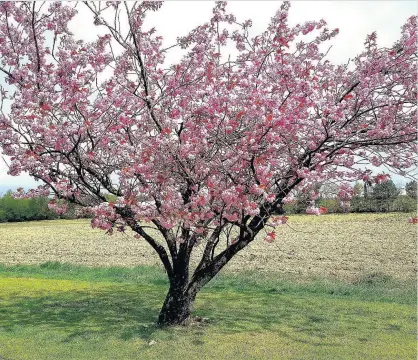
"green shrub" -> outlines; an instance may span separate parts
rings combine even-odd
[[[296,204],[294,203],[288,203],[283,205],[283,209],[285,212],[285,214],[296,214]]]
[[[372,200],[373,199],[356,196],[351,200],[350,207],[350,211],[353,212],[361,212],[359,213],[366,212],[374,212],[374,205]]]
[[[396,198],[393,202],[391,206],[392,207],[391,211],[406,212],[416,212],[417,210],[417,201],[412,198],[406,195],[401,195]]]
[[[45,197],[41,197],[26,199],[14,199],[11,191],[9,191],[0,198],[0,222],[13,222],[37,220],[45,220],[58,218],[57,214],[49,209],[48,206],[49,199]]]

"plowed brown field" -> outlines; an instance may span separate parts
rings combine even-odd
[[[279,272],[302,277],[335,277],[343,279],[353,279],[359,276],[376,272],[388,275],[398,279],[412,279],[416,277],[417,265],[416,258],[417,226],[407,222],[408,214],[343,214],[345,215],[306,216],[307,215],[289,216],[289,226],[278,227],[276,241],[270,244],[263,242],[261,238],[255,241],[235,257],[226,267],[224,271],[255,270],[266,272]],[[101,231],[91,229],[88,220],[60,220],[35,222],[0,224],[0,264],[31,264],[49,261],[56,261],[93,266],[134,266],[143,264],[152,265],[159,263],[152,249],[143,241],[135,239],[131,233],[108,235]],[[197,248],[194,253],[196,258],[203,249]]]

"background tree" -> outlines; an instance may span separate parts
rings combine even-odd
[[[90,43],[74,38],[66,26],[77,11],[73,4],[28,2],[1,2],[0,7],[0,70],[6,77],[9,88],[0,90],[1,104],[9,103],[11,111],[0,114],[0,138],[4,154],[11,157],[9,173],[14,176],[26,171],[44,184],[27,193],[21,192],[22,197],[54,194],[57,199],[65,199],[90,210],[93,216],[92,225],[107,230],[131,228],[137,238],[148,243],[158,255],[167,272],[170,286],[157,322],[162,325],[180,324],[186,321],[197,293],[240,251],[260,235],[270,242],[275,238],[274,226],[285,221],[282,217],[274,217],[291,194],[327,180],[339,181],[372,180],[369,171],[355,167],[357,161],[378,166],[382,163],[400,173],[416,164],[416,84],[417,80],[416,41],[417,18],[412,16],[402,28],[400,39],[390,48],[379,48],[375,32],[367,37],[364,51],[346,65],[335,65],[326,59],[325,42],[337,35],[338,30],[328,30],[325,21],[311,21],[291,27],[287,20],[290,4],[285,2],[273,17],[265,32],[249,37],[251,21],[240,21],[227,12],[225,2],[217,3],[209,22],[197,27],[172,46],[183,48],[185,54],[179,62],[165,67],[164,60],[169,49],[162,48],[162,39],[155,29],[146,29],[143,22],[149,12],[158,10],[162,3],[86,2],[78,5],[87,8],[104,35]],[[50,206],[60,213],[66,212],[66,204],[55,200]],[[196,266],[191,265],[190,259],[198,254],[197,247],[202,251]],[[227,43],[234,44],[238,54],[230,57]],[[107,194],[116,195],[117,202],[107,201]],[[153,236],[150,227],[162,234],[160,238]]]
[[[385,182],[374,185],[371,197],[374,201],[376,210],[379,211],[390,211],[390,207],[393,202],[398,196],[400,192],[392,180],[390,180]]]
[[[356,182],[353,188],[353,195],[358,197],[362,195],[363,191],[363,187],[360,182]]]
[[[417,181],[413,180],[409,182],[408,182],[405,187],[406,194],[413,199],[417,200],[418,199],[417,194]]]
[[[417,211],[417,201],[406,195],[399,195],[392,203],[390,207],[390,211],[396,211],[410,213],[414,212],[415,214]]]
[[[364,181],[363,184],[356,182],[354,186],[354,195],[351,201],[350,207],[350,211],[355,212],[368,212],[373,211],[372,205],[368,195],[369,189],[370,191],[370,186],[368,185],[369,181]]]
[[[48,208],[48,203],[50,199],[46,197],[36,197],[28,199],[16,199],[12,196],[12,192],[8,190],[4,195],[0,197],[0,222],[16,222],[21,221],[44,220],[59,218],[57,214]]]

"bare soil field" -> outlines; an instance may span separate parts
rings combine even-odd
[[[276,228],[277,237],[274,243],[265,243],[261,236],[240,253],[226,266],[225,271],[232,272],[251,270],[283,273],[302,278],[323,277],[333,277],[349,280],[375,273],[386,275],[402,280],[410,280],[416,278],[417,268],[416,252],[417,246],[417,226],[407,222],[409,214],[345,214],[318,216],[296,215],[290,216],[288,224]],[[49,261],[58,261],[90,266],[115,266],[160,265],[157,257],[145,242],[134,238],[131,233],[107,235],[102,231],[91,228],[88,220],[58,220],[21,223],[8,223],[0,224],[0,264],[34,264]],[[202,248],[198,247],[194,253],[196,258],[201,254]]]

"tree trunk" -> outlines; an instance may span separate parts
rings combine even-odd
[[[256,216],[252,220],[250,224],[253,230],[242,236],[241,240],[229,246],[219,254],[210,260],[203,258],[202,261],[195,270],[193,275],[189,283],[189,257],[190,253],[187,253],[187,247],[181,248],[175,259],[173,267],[173,271],[170,277],[170,287],[167,295],[159,315],[157,323],[160,326],[185,325],[191,314],[193,305],[196,295],[200,289],[213,279],[235,254],[247,246],[252,241],[267,220],[265,217]]]
[[[177,289],[170,287],[163,305],[158,318],[158,326],[185,325],[191,314],[192,308],[193,303],[195,299],[195,294],[192,294],[186,291],[181,288],[177,288]]]
[[[177,254],[174,263],[172,276],[170,278],[170,286],[166,297],[160,312],[157,323],[160,326],[183,325],[187,324],[187,321],[191,315],[192,307],[197,291],[191,291],[189,288],[189,258],[185,250],[186,248],[182,247]]]

